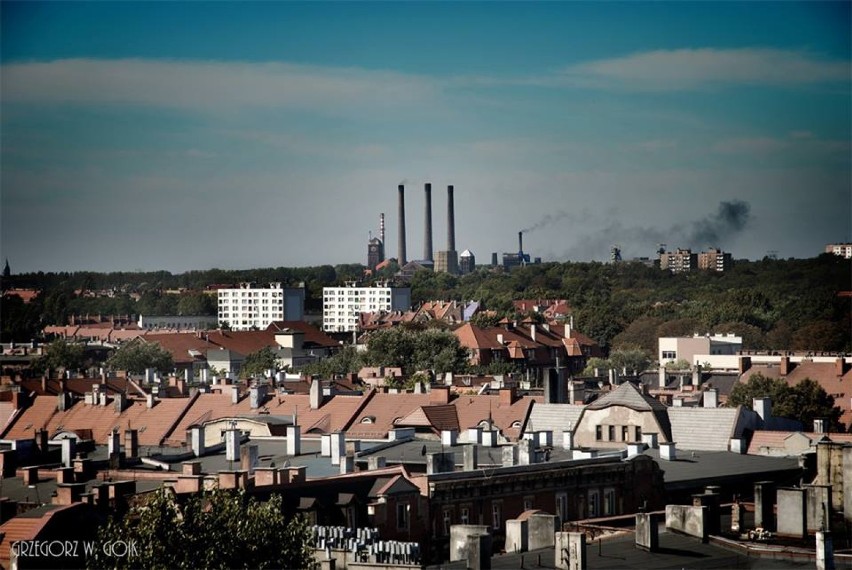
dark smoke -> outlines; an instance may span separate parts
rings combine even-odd
[[[716,246],[727,237],[737,233],[744,228],[749,219],[750,213],[750,205],[742,201],[720,202],[716,215],[697,221],[687,239],[689,247],[698,248],[708,246]]]
[[[619,221],[613,221],[597,226],[593,231],[586,231],[573,239],[573,243],[564,253],[565,259],[580,260],[604,260],[609,258],[610,247],[617,244],[622,247],[622,254],[625,259],[638,256],[654,257],[658,244],[664,243],[668,252],[680,248],[689,248],[696,252],[711,247],[719,247],[725,250],[726,243],[743,230],[751,219],[750,206],[747,202],[736,200],[728,202],[720,202],[716,213],[690,223],[680,223],[667,228],[632,226],[625,226]],[[535,229],[567,217],[565,211],[545,217],[530,229]]]
[[[545,227],[560,221],[570,216],[570,213],[563,210],[546,215],[534,224],[521,230],[522,233],[528,233]]]

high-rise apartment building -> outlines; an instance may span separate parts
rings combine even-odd
[[[323,332],[351,332],[357,330],[358,322],[358,315],[362,312],[391,311],[408,311],[411,307],[411,289],[407,287],[392,287],[387,284],[381,284],[374,286],[361,286],[355,282],[349,282],[343,287],[323,287]]]
[[[233,330],[262,330],[267,328],[271,322],[285,320],[297,321],[303,319],[304,311],[305,290],[303,284],[299,287],[285,287],[280,283],[271,283],[266,286],[259,286],[253,283],[241,283],[238,288],[224,288],[218,290],[218,322],[220,327],[226,323]]]
[[[721,272],[730,270],[732,266],[732,258],[730,253],[724,252],[717,248],[710,248],[708,251],[699,253],[697,258],[698,264],[698,268],[702,270],[716,271]]]

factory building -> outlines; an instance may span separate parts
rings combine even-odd
[[[476,263],[474,254],[470,250],[466,249],[461,254],[459,258],[459,274],[464,275],[473,272],[475,269],[475,263]]]
[[[363,312],[392,311],[408,311],[411,307],[411,289],[407,287],[392,287],[385,283],[374,286],[361,286],[356,282],[347,282],[345,287],[323,287],[323,332],[352,332],[358,329],[358,315]]]

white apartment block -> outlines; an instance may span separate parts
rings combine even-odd
[[[835,255],[848,259],[852,258],[852,243],[842,243],[840,244],[827,244],[825,251],[828,253],[832,253]]]
[[[391,287],[385,284],[369,287],[358,286],[355,282],[349,282],[343,287],[323,287],[323,332],[351,332],[357,330],[358,320],[358,315],[363,312],[390,311],[408,311],[411,307],[411,289],[406,287]]]
[[[304,312],[304,304],[305,292],[304,287],[283,287],[281,283],[272,283],[264,287],[249,283],[241,283],[238,289],[218,289],[218,322],[221,327],[226,321],[232,330],[265,330],[273,321],[302,320]]]
[[[736,355],[742,348],[742,338],[731,333],[723,335],[719,334],[702,336],[697,334],[692,337],[662,337],[658,339],[659,352],[658,356],[660,364],[663,365],[683,359],[691,364],[701,364],[705,361],[701,359],[708,355]]]

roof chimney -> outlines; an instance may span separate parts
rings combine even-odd
[[[782,376],[787,376],[790,372],[791,369],[790,364],[790,360],[789,356],[782,356],[780,360],[779,369],[779,374]]]
[[[322,404],[323,397],[321,383],[319,379],[313,379],[310,386],[309,397],[310,408],[315,410],[320,408]]]
[[[400,184],[398,187],[398,216],[399,220],[398,253],[398,262],[401,268],[407,263],[406,256],[406,241],[405,218],[404,185]]]
[[[431,183],[426,183],[424,191],[425,195],[425,217],[424,222],[425,226],[424,243],[424,260],[433,261],[432,230],[431,194]]]
[[[456,248],[455,243],[454,210],[454,186],[450,184],[447,188],[448,209],[447,214],[448,218],[447,223],[447,247],[448,251],[455,251]]]

